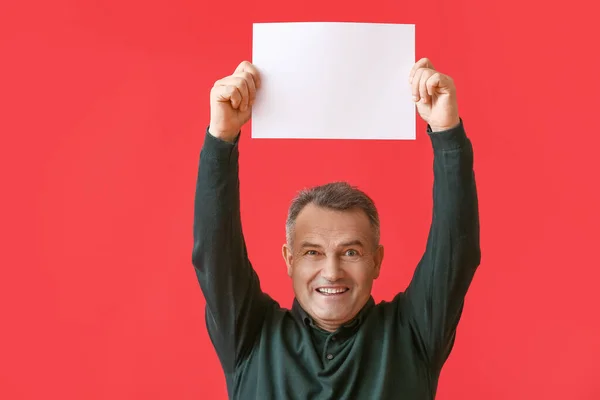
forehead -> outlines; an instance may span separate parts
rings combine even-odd
[[[350,240],[359,239],[366,241],[370,238],[373,232],[370,222],[365,212],[360,209],[355,209],[342,211],[329,209],[317,206],[311,203],[305,207],[299,214],[296,219],[294,231],[294,240],[319,239],[332,243]]]

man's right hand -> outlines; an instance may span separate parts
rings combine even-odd
[[[254,65],[247,61],[243,61],[236,69],[233,74],[217,81],[212,88],[210,96],[210,108],[211,106],[209,133],[218,138],[232,143],[236,138],[242,127],[250,118],[252,113],[252,108],[256,95],[256,91],[260,86],[260,79],[259,74]]]

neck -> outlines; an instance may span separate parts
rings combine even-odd
[[[357,314],[347,321],[334,323],[329,323],[325,321],[319,321],[307,313],[302,307],[296,298],[294,298],[291,311],[305,323],[308,321],[319,328],[328,332],[334,332],[343,326],[351,325],[358,318],[374,304],[374,301],[372,297],[369,298],[365,304]]]

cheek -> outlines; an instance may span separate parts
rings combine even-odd
[[[304,262],[302,263],[296,263],[292,270],[292,277],[294,284],[300,286],[305,285],[311,282],[315,278],[316,274],[316,269],[309,263]]]
[[[358,265],[354,267],[346,270],[349,276],[357,285],[362,286],[371,286],[374,278],[374,269],[367,265]]]

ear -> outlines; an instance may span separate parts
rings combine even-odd
[[[374,258],[374,275],[373,279],[377,279],[380,275],[380,271],[384,255],[384,248],[382,245],[378,245],[378,246],[373,256]]]
[[[282,250],[282,255],[287,266],[287,270],[288,276],[292,276],[293,255],[291,247],[287,244],[287,243],[283,245]]]

